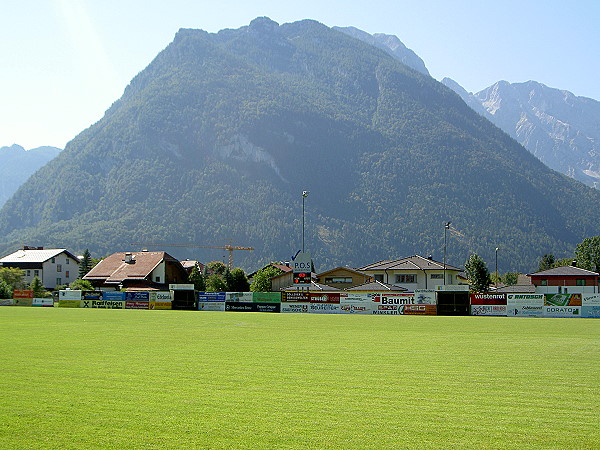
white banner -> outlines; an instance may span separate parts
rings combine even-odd
[[[471,305],[471,316],[506,316],[507,314],[507,305]]]
[[[594,305],[590,306],[582,306],[582,317],[585,318],[600,318],[600,305]]]
[[[583,294],[582,297],[582,305],[585,306],[600,306],[600,294]]]
[[[310,313],[333,314],[338,314],[342,312],[340,308],[340,303],[310,303],[309,311]]]
[[[150,292],[149,293],[149,299],[150,301],[161,302],[171,302],[172,300],[171,292],[169,291],[152,291]]]
[[[544,294],[520,293],[515,293],[513,294],[507,294],[507,307],[514,307],[518,305],[535,305],[544,306]]]
[[[581,306],[544,306],[544,317],[558,317],[569,318],[567,317],[573,318],[577,317],[577,318],[581,317]]]
[[[309,313],[310,309],[310,303],[302,302],[281,302],[281,313]]]
[[[226,292],[226,301],[232,302],[236,302],[253,303],[253,292]]]
[[[80,290],[60,290],[59,293],[59,299],[62,300],[81,300],[82,298],[82,291]]]
[[[201,311],[225,311],[225,302],[199,302],[198,305],[198,310]]]
[[[414,304],[421,305],[437,305],[436,296],[436,290],[422,290],[414,289]]]
[[[543,317],[543,306],[539,304],[529,304],[513,303],[511,304],[507,304],[506,309],[506,315],[510,317]]]

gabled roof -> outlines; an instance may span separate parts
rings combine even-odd
[[[65,249],[38,249],[34,250],[22,249],[0,259],[0,263],[42,263],[47,261],[53,257],[55,257],[64,252],[71,258],[78,262],[80,261],[76,256],[72,254]]]
[[[344,291],[330,286],[317,283],[313,281],[312,280],[310,286],[307,286],[309,291],[319,291],[338,292],[342,292]],[[299,289],[295,286],[291,286],[280,290],[285,291],[295,291]],[[307,289],[304,286],[303,289]]]
[[[373,282],[364,283],[345,290],[348,291],[386,291],[405,292],[409,290],[403,287],[385,283],[378,281],[371,281]]]
[[[370,276],[364,272],[360,272],[359,270],[344,266],[342,266],[335,268],[318,274],[316,275],[320,278],[329,274],[337,271],[344,270],[358,275],[365,276]]]
[[[444,269],[444,263],[417,255],[413,256],[397,260],[384,260],[363,267],[358,269],[359,271],[376,270],[442,270]],[[452,271],[460,271],[462,270],[446,263],[445,268]]]
[[[105,280],[104,283],[119,283],[125,280],[142,280],[149,276],[156,267],[163,261],[169,261],[177,263],[180,262],[165,252],[127,252],[132,258],[132,263],[125,262],[125,258],[126,252],[118,252],[111,255],[98,263],[89,273],[83,277],[87,280]]]
[[[599,274],[591,271],[573,266],[562,266],[560,267],[554,268],[531,274],[528,274],[528,276],[598,276]]]

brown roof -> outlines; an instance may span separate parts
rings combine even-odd
[[[370,282],[355,286],[351,288],[346,289],[346,291],[388,291],[405,292],[409,290],[403,287],[385,283],[377,281]]]
[[[120,283],[124,280],[142,280],[149,276],[156,267],[163,261],[169,261],[178,262],[177,260],[165,252],[119,252],[111,255],[98,263],[89,273],[83,277],[87,280],[104,280],[105,283]],[[132,263],[125,262],[126,253],[132,257]]]
[[[358,269],[359,271],[376,270],[444,270],[444,263],[437,261],[417,255],[397,260],[384,260],[363,267]],[[446,263],[445,267],[447,270],[458,271],[462,270]]]
[[[344,266],[342,266],[322,272],[317,275],[320,278],[328,274],[336,271],[345,270],[349,272],[364,276],[370,276],[370,275],[359,271],[359,270]]]

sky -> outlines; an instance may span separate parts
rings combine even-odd
[[[600,101],[600,0],[579,0],[575,2],[548,0],[458,0],[450,1],[406,0],[304,0],[300,3],[281,0],[168,0],[0,0],[0,147],[17,144],[27,149],[48,145],[62,148],[80,132],[102,118],[105,111],[120,97],[131,79],[151,62],[155,56],[171,42],[179,28],[194,28],[214,32],[227,28],[240,28],[258,16],[267,16],[280,24],[305,19],[314,19],[328,26],[353,26],[368,32],[393,34],[419,55],[434,78],[451,77],[470,92],[477,92],[501,80],[512,82],[535,81]]]

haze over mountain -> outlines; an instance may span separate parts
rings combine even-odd
[[[221,244],[231,240],[234,244],[254,247],[256,251],[236,255],[236,264],[250,270],[272,260],[289,259],[301,245],[301,191],[310,190],[306,203],[306,247],[314,256],[317,270],[343,264],[359,266],[378,260],[422,254],[442,260],[444,223],[449,220],[458,231],[449,236],[448,263],[462,265],[472,250],[490,261],[495,248],[500,246],[500,270],[530,270],[541,254],[570,252],[581,239],[598,233],[600,193],[551,170],[512,139],[466,105],[458,95],[430,77],[405,66],[388,52],[310,20],[281,25],[260,17],[243,28],[211,33],[182,28],[171,43],[137,76],[101,120],[76,136],[62,153],[25,184],[0,210],[0,250],[11,250],[23,244],[67,247],[76,252],[88,248],[97,255],[132,249],[130,242]],[[215,259],[212,253],[163,247],[176,256]]]
[[[61,149],[48,146],[27,150],[20,146],[15,144],[11,146],[0,147],[0,208],[29,177],[49,161],[58,155]]]
[[[578,97],[568,91],[551,88],[538,82],[512,83],[501,81],[475,94],[469,93],[452,80],[446,78],[441,82],[456,91],[466,103],[510,135],[551,168],[589,185],[600,189],[600,102],[586,97]]]

